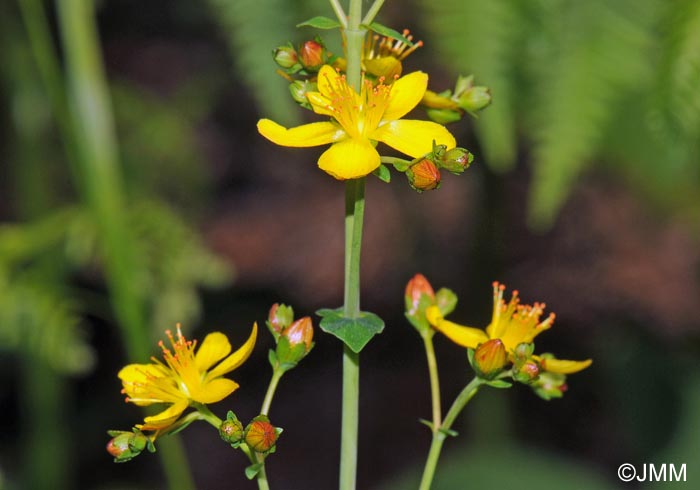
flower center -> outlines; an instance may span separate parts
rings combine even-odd
[[[376,86],[369,80],[363,78],[361,90],[359,95],[347,82],[345,75],[339,75],[335,84],[329,84],[332,88],[329,95],[330,103],[329,109],[333,112],[333,116],[351,138],[358,139],[366,139],[379,125],[390,100],[391,86],[384,84],[384,77],[380,78]]]

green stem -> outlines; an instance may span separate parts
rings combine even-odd
[[[382,6],[385,0],[375,0],[373,4],[367,12],[361,23],[364,25],[368,25],[372,23]]]
[[[337,17],[343,28],[347,28],[347,17],[343,9],[338,0],[330,0],[330,3]]]
[[[260,414],[265,415],[269,415],[270,406],[279,382],[283,375],[284,371],[278,368],[273,368],[273,374],[269,384],[260,412]]]
[[[424,343],[430,378],[433,421],[432,429],[434,433],[441,427],[441,400],[438,371],[433,342],[434,331],[431,330],[422,335]]]
[[[443,444],[453,423],[458,415],[477,392],[480,386],[484,382],[476,376],[460,393],[453,403],[447,414],[441,427],[436,431],[434,431],[430,450],[426,462],[419,490],[429,490],[431,486],[436,468]]]

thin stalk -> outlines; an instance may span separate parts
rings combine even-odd
[[[337,17],[343,28],[347,28],[347,17],[343,9],[338,0],[330,0],[330,3]]]
[[[62,42],[66,58],[68,122],[76,152],[75,163],[78,169],[78,186],[84,188],[85,198],[98,227],[105,266],[108,286],[117,321],[122,330],[122,336],[129,358],[133,360],[146,359],[149,354],[143,293],[139,290],[138,265],[125,210],[124,187],[119,167],[114,125],[96,29],[94,6],[92,0],[57,0],[56,5]],[[160,445],[159,452],[170,488],[195,489],[185,456],[184,449],[178,439],[171,438]]]
[[[433,437],[429,453],[426,462],[419,490],[429,490],[431,486],[438,461],[444,441],[448,435],[447,433],[451,428],[456,418],[466,405],[473,397],[477,393],[480,386],[483,382],[480,378],[476,377],[460,392],[448,412],[440,429],[433,432]]]
[[[269,384],[260,412],[260,414],[265,415],[269,414],[270,407],[279,382],[285,372],[278,368],[274,368],[272,377]]]
[[[371,7],[370,7],[362,21],[362,25],[368,25],[372,23],[382,6],[385,0],[375,0]]]
[[[432,429],[434,433],[441,427],[441,399],[439,381],[436,358],[434,350],[433,340],[433,330],[422,335],[424,343],[429,372],[431,389],[432,410],[433,416],[432,424]]]

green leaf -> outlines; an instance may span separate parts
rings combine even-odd
[[[322,16],[317,16],[296,25],[296,27],[312,27],[320,29],[332,29],[341,27],[341,25],[338,21]]]
[[[325,332],[333,335],[340,339],[354,352],[359,353],[374,335],[381,333],[384,327],[384,321],[378,316],[369,312],[360,312],[358,318],[348,318],[343,316],[343,308],[336,309],[322,309],[317,311],[316,314],[321,317],[320,328]]]
[[[409,46],[413,46],[412,42],[397,31],[387,27],[375,22],[371,23],[373,24],[367,25],[361,25],[364,27],[378,34],[394,39],[401,41],[409,45]]]
[[[420,423],[430,428],[432,432],[433,428],[433,423],[430,421],[421,418],[419,421]]]
[[[259,473],[263,466],[263,463],[256,463],[245,468],[245,474],[248,479],[251,480],[256,477],[257,474]]]
[[[484,385],[485,384],[494,388],[504,389],[505,388],[510,388],[513,384],[503,380],[492,380],[490,381],[484,381]]]
[[[388,167],[382,164],[375,170],[375,171],[371,172],[382,181],[386,183],[389,183],[391,179],[391,175],[390,171]]]
[[[458,436],[458,432],[454,430],[450,429],[441,428],[437,430],[449,436],[454,437]]]

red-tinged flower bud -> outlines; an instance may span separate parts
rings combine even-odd
[[[421,192],[438,188],[440,184],[440,173],[436,165],[431,161],[427,159],[423,159],[410,167],[406,172],[409,183],[414,190]]]
[[[121,457],[126,453],[130,452],[129,445],[129,440],[131,436],[131,433],[123,433],[111,439],[106,446],[107,452],[111,455],[117,460]]]
[[[287,69],[294,67],[298,62],[298,56],[296,50],[290,45],[277,47],[273,52],[273,57],[275,62],[281,67]]]
[[[130,460],[139,455],[147,446],[148,442],[148,438],[140,432],[108,431],[113,437],[108,443],[106,447],[108,453],[113,456],[115,462],[125,462]]]
[[[427,297],[431,305],[435,300],[435,294],[431,285],[425,276],[419,273],[408,281],[405,291],[405,305],[407,314],[412,315],[416,314],[418,310],[423,297]]]
[[[473,359],[473,367],[480,377],[486,379],[492,379],[502,372],[507,363],[507,356],[504,344],[500,339],[491,339],[486,342],[479,345],[475,351]]]
[[[282,429],[275,428],[270,422],[268,418],[262,414],[253,419],[250,424],[246,427],[245,436],[245,443],[253,450],[260,453],[266,453],[274,450],[276,442]]]
[[[292,307],[282,304],[274,303],[270,309],[268,316],[267,325],[271,332],[275,337],[276,340],[284,329],[288,327],[293,321],[294,315]]]
[[[297,320],[288,327],[282,331],[282,335],[288,339],[291,348],[303,343],[305,346],[305,353],[308,353],[312,347],[313,343],[313,326],[311,318],[307,316]]]
[[[540,369],[537,363],[531,360],[528,360],[520,365],[516,366],[514,377],[517,381],[525,384],[529,384],[538,379],[540,373]]]
[[[325,54],[325,49],[322,44],[313,40],[309,40],[304,43],[299,50],[299,59],[304,68],[308,70],[317,71],[324,64]]]
[[[237,444],[243,439],[244,435],[244,429],[242,423],[238,419],[234,418],[228,418],[223,421],[219,428],[219,433],[222,439],[227,442],[231,444]]]
[[[454,174],[458,175],[464,172],[471,164],[474,158],[470,152],[464,148],[456,147],[444,153],[440,161],[440,167],[445,169]]]

